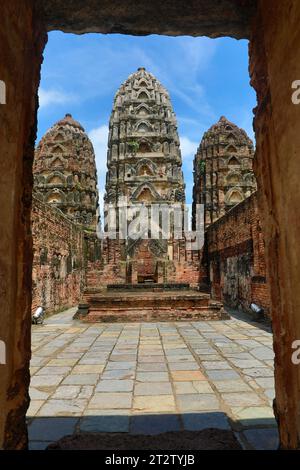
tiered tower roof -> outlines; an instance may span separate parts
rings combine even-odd
[[[175,114],[173,110],[168,92],[155,77],[141,66],[135,73],[131,74],[118,90],[115,96],[110,120],[108,146],[106,192],[105,201],[111,203],[116,203],[122,197],[131,202],[167,202],[184,201],[184,185],[181,167],[182,163]]]
[[[205,216],[205,226],[207,227],[216,220],[223,215],[232,207],[243,200],[256,190],[256,182],[253,171],[253,164],[254,152],[253,143],[245,131],[230,121],[225,117],[221,116],[218,122],[211,126],[204,134],[194,159],[194,177],[193,200],[194,207],[193,212],[195,214],[196,208],[196,204],[204,204]]]
[[[93,146],[81,124],[72,118],[71,114],[66,114],[64,118],[55,123],[43,136],[36,149],[33,168],[34,178],[34,191],[44,202],[53,204],[74,221],[87,226],[95,227],[97,220],[96,214],[98,203],[97,176]]]

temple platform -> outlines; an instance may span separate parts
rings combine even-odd
[[[74,318],[89,322],[105,322],[172,321],[177,320],[181,321],[218,320],[229,318],[228,314],[224,310],[221,302],[211,300],[210,295],[196,290],[190,289],[187,285],[178,286],[171,285],[147,284],[126,285],[110,286],[104,290],[94,288],[86,289],[82,301],[79,305]]]
[[[161,283],[145,282],[138,284],[107,284],[107,291],[115,291],[113,290],[122,291],[154,291],[185,290],[190,290],[190,283]]]

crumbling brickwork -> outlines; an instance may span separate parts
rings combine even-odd
[[[265,312],[269,314],[270,302],[269,289],[266,277],[265,252],[264,244],[258,210],[257,193],[253,194],[235,207],[208,228],[206,236],[207,264],[211,286],[212,296],[235,308],[249,309],[250,302],[254,302],[264,308]]]
[[[207,227],[223,215],[234,206],[243,200],[256,190],[256,182],[253,170],[253,160],[254,154],[253,143],[245,131],[222,116],[217,123],[213,125],[204,134],[194,159],[193,215],[193,224],[195,227],[195,213],[197,204],[204,204],[204,211],[205,227]]]
[[[32,308],[34,309],[40,305],[44,306],[47,313],[52,313],[77,304],[85,282],[85,273],[84,232],[79,225],[74,223],[53,205],[44,203],[34,196],[33,200],[32,215],[33,250],[34,254],[32,279],[33,283],[33,293]]]
[[[117,234],[117,241],[104,239],[103,262],[99,270],[88,276],[88,286],[104,286],[110,283],[130,283],[135,284],[148,282],[159,283],[188,281],[193,287],[199,284],[199,252],[193,256],[188,250],[184,238],[173,240],[172,235],[162,237],[149,235],[149,227],[143,226],[143,232],[137,238],[138,224],[134,225],[134,218],[137,214],[137,207],[142,207],[148,213],[144,220],[151,221],[151,232],[154,226],[162,232],[162,221],[170,220],[170,235],[175,227],[174,215],[163,213],[163,209],[183,209],[185,198],[185,187],[182,170],[182,162],[176,118],[168,92],[152,74],[140,67],[135,73],[131,74],[118,90],[115,96],[109,126],[105,203],[105,227],[110,228],[111,208],[125,207],[129,211],[125,214],[128,233],[126,243]],[[116,216],[116,232],[121,231],[120,212]],[[152,214],[152,208],[158,214],[156,222]]]
[[[97,182],[97,176],[94,151],[92,144],[80,123],[72,118],[69,113],[64,118],[55,123],[43,136],[36,148],[33,168],[35,192],[41,200],[57,207],[72,220],[79,224],[89,227],[94,230],[98,221],[97,216],[98,199]]]
[[[31,215],[33,240],[33,261],[32,280],[33,284],[32,297],[32,311],[40,305],[44,306],[47,315],[77,305],[86,284],[87,272],[92,272],[98,264],[101,256],[101,244],[96,235],[85,230],[83,226],[74,222],[53,205],[45,203],[34,195]]]
[[[132,260],[130,263],[126,262],[124,255],[126,248],[126,244],[124,240],[112,240],[105,238],[102,243],[101,252],[101,258],[94,262],[89,262],[87,267],[86,278],[86,283],[89,288],[101,288],[105,289],[108,284],[122,284],[131,283],[136,284],[138,281],[138,276],[141,271],[143,275],[149,268],[148,263],[153,261],[153,255],[149,257],[142,255],[147,248],[147,243],[143,244],[141,248],[141,255]],[[164,283],[168,282],[172,283],[189,283],[191,287],[197,287],[206,276],[205,268],[200,266],[200,262],[202,257],[202,250],[188,250],[184,240],[179,240],[171,242],[169,248],[170,260],[162,262],[157,261],[156,272],[156,282],[160,283]],[[151,264],[150,268],[152,274],[153,268]]]

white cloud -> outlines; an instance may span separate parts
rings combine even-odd
[[[196,153],[199,143],[191,140],[186,136],[181,136],[180,139],[181,151],[183,164],[182,168],[184,173],[184,178],[186,186],[186,199],[187,203],[191,203],[192,192],[193,182],[193,164],[194,156]]]
[[[109,129],[107,125],[102,125],[97,128],[92,129],[87,133],[93,145],[95,153],[97,172],[98,179],[99,199],[100,209],[102,213],[103,206],[103,198],[105,190],[105,184],[107,165],[107,147],[108,135]]]
[[[199,143],[191,140],[186,136],[181,136],[180,138],[180,142],[181,150],[183,161],[193,159],[194,156],[197,150]]]
[[[98,171],[101,172],[106,171],[107,153],[107,147],[108,135],[109,129],[107,125],[103,125],[99,127],[92,129],[87,133],[94,147],[96,159],[97,167]]]
[[[40,108],[44,108],[55,104],[63,104],[71,102],[75,100],[75,99],[74,95],[69,94],[53,89],[46,90],[40,87],[39,92],[39,102]]]

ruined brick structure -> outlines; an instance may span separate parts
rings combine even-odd
[[[116,203],[123,197],[127,197],[131,203],[142,202],[164,203],[179,202],[185,202],[184,185],[181,165],[182,165],[176,119],[168,93],[155,77],[140,66],[137,72],[129,76],[116,93],[109,125],[108,162],[105,202]]]
[[[0,107],[1,120],[0,133],[1,150],[3,157],[0,161],[0,296],[1,300],[0,335],[6,346],[7,364],[1,366],[0,401],[0,447],[6,449],[24,449],[28,446],[25,416],[28,405],[29,367],[30,353],[32,239],[30,225],[32,190],[32,164],[35,144],[37,97],[43,52],[47,39],[47,31],[56,30],[79,34],[94,32],[107,33],[187,35],[216,37],[225,36],[250,40],[249,55],[249,67],[252,85],[257,93],[254,124],[256,136],[255,172],[258,180],[260,210],[265,242],[267,269],[270,286],[275,358],[275,409],[279,427],[281,449],[300,449],[300,422],[299,413],[300,391],[300,367],[291,361],[291,345],[300,335],[299,305],[300,301],[299,278],[300,251],[299,236],[299,209],[300,205],[299,174],[300,160],[299,107],[291,101],[291,83],[300,76],[300,3],[296,0],[244,0],[231,0],[185,2],[178,0],[168,2],[140,0],[138,9],[132,0],[103,2],[103,8],[95,8],[95,1],[75,1],[49,0],[43,2],[12,0],[4,0],[1,5],[3,22],[0,32],[1,79],[7,86],[7,104]]]
[[[126,255],[126,241],[120,240],[112,240],[105,238],[101,246],[101,260],[94,263],[90,263],[87,273],[87,286],[94,288],[100,288],[105,289],[108,284],[138,284],[139,280],[138,276],[146,276],[157,283],[188,283],[193,287],[197,287],[206,274],[205,268],[201,266],[201,251],[188,249],[184,239],[178,240],[173,240],[169,245],[169,252],[173,253],[172,259],[164,258],[155,258],[152,251],[149,250],[149,244],[146,239],[139,243],[139,249],[136,255],[128,262]]]
[[[33,297],[32,308],[42,305],[48,314],[78,304],[86,282],[86,267],[88,262],[92,267],[94,261],[100,258],[100,250],[96,235],[97,213],[98,201],[97,176],[93,146],[80,123],[74,120],[70,114],[66,116],[51,127],[42,138],[36,149],[33,168],[34,178],[34,194],[32,210],[33,253],[32,290]]]
[[[129,214],[131,208],[137,204],[143,204],[150,217],[151,205],[163,205],[167,207],[175,203],[182,208],[185,200],[185,187],[181,168],[182,164],[176,118],[167,91],[151,73],[140,67],[136,72],[129,76],[116,93],[109,125],[106,190],[105,198],[106,210],[119,204],[125,205]],[[197,286],[199,281],[199,252],[191,253],[185,245],[184,240],[174,240],[172,236],[156,238],[150,233],[141,233],[137,239],[128,235],[122,241],[117,220],[117,241],[104,240],[104,263],[105,279],[113,281],[117,271],[116,282],[137,283],[148,281],[155,282],[181,282],[185,270],[185,281]],[[115,265],[115,253],[119,254],[119,270]],[[126,225],[132,219],[128,215]],[[157,225],[161,228],[162,223],[158,220]],[[144,238],[149,235],[149,240]]]
[[[240,308],[247,312],[251,301],[263,307],[265,314],[269,316],[270,306],[270,298],[269,287],[266,276],[265,250],[261,224],[258,209],[257,194],[256,192],[228,211],[225,215],[209,226],[206,235],[206,257],[212,294],[213,298],[218,299],[235,308]]]
[[[43,137],[36,148],[33,168],[35,193],[44,202],[55,205],[70,218],[78,223],[95,230],[97,219],[98,196],[97,187],[97,177],[94,152],[92,144],[80,123],[74,120],[70,114],[66,114],[66,116],[51,127]]]
[[[205,218],[205,227],[207,227],[212,223],[225,214],[229,209],[243,200],[256,190],[256,182],[253,171],[253,160],[254,154],[253,143],[244,130],[240,128],[222,116],[217,123],[212,126],[204,134],[194,160],[193,214],[195,211],[195,204],[204,204]]]
[[[47,313],[52,313],[75,305],[79,302],[81,293],[84,287],[85,281],[85,247],[84,232],[79,225],[75,223],[54,206],[43,202],[34,196],[32,211],[32,230],[34,243],[33,272],[32,278],[33,284],[33,291],[32,308],[33,310],[40,305],[44,307]]]
[[[102,321],[194,319],[220,319],[224,314],[221,303],[211,302],[209,294],[198,290],[201,280],[206,276],[201,266],[201,248],[196,249],[188,243],[182,220],[185,197],[182,164],[176,118],[167,91],[152,74],[141,67],[121,85],[115,96],[109,127],[105,205],[105,230],[102,247],[102,259],[97,263],[88,265],[86,287],[76,316],[87,321]],[[158,207],[168,209],[174,208],[174,203],[181,210],[179,236],[174,235],[173,228],[177,223],[175,214],[167,214],[162,211],[157,219],[153,220],[153,210]],[[137,223],[139,212],[144,211],[146,223],[141,229]],[[170,231],[167,235],[163,227],[166,218],[170,219]],[[135,231],[130,232],[132,222],[136,223]],[[153,227],[159,230],[156,237],[152,231]],[[124,217],[117,210],[125,208]],[[115,215],[111,216],[111,209],[116,210]],[[122,216],[126,224],[122,226]],[[114,238],[110,237],[114,231]]]
[[[195,220],[196,204],[203,204],[206,233],[204,255],[202,259],[202,270],[206,266],[207,281],[210,287],[212,297],[219,300],[232,307],[248,310],[251,302],[257,303],[268,316],[270,307],[269,287],[266,278],[266,271],[264,245],[258,211],[256,188],[256,181],[253,170],[253,160],[254,156],[253,145],[246,132],[222,116],[217,123],[212,126],[204,134],[194,159],[193,216]]]

